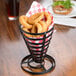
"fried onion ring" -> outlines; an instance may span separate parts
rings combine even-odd
[[[31,32],[26,28],[22,28],[24,31],[29,32]],[[32,37],[32,35],[28,34],[24,34],[28,37]]]
[[[44,17],[44,13],[40,12],[42,13],[37,13],[33,15],[28,18],[28,23],[33,24],[37,23]]]
[[[32,27],[33,26],[27,23],[28,17],[23,15],[19,17],[19,20],[20,22],[23,26],[24,27],[28,29],[31,29]]]
[[[32,28],[31,33],[42,33],[42,27],[39,23],[35,23],[37,24],[34,24]],[[40,35],[33,35],[33,37],[40,37]]]
[[[49,13],[48,12],[44,12],[44,16],[46,17],[46,21],[45,22],[48,27],[51,23],[51,17]]]
[[[37,24],[34,24],[32,28],[31,33],[41,33],[42,31],[42,27],[39,23],[35,23]]]
[[[48,12],[40,12],[42,13],[37,13],[29,17],[23,15],[19,17],[19,20],[20,22],[23,26],[22,30],[27,31],[25,32],[36,33],[42,33],[47,31],[50,24],[51,24],[52,18]],[[25,33],[24,34],[25,36],[30,37],[37,37],[35,38],[40,37],[44,35],[32,35]]]
[[[47,26],[44,21],[40,21],[39,23],[41,24],[42,28],[42,32],[46,32],[47,30]]]

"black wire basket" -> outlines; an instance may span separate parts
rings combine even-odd
[[[46,54],[47,51],[49,46],[50,42],[51,41],[54,28],[53,26],[50,30],[46,31],[48,32],[38,33],[30,33],[25,31],[21,29],[21,24],[20,26],[20,31],[23,37],[27,47],[30,53],[31,54],[27,56],[22,59],[21,63],[21,67],[23,70],[32,74],[42,74],[52,71],[55,67],[55,62],[54,58]],[[27,34],[35,36],[41,36],[37,38],[28,37],[25,35]],[[50,64],[49,68],[46,69],[45,65],[47,61],[48,62],[49,62]],[[35,71],[38,69],[42,69],[39,71]],[[48,63],[47,64],[48,66]]]

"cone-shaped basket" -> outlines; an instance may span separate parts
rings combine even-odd
[[[46,54],[47,50],[49,46],[49,44],[51,40],[53,32],[54,27],[52,27],[49,31],[42,33],[30,33],[22,30],[20,25],[20,30],[25,42],[30,53],[30,55],[24,58],[21,63],[21,68],[25,71],[26,71],[33,74],[41,74],[49,72],[54,69],[55,65],[55,60],[50,56]],[[44,70],[40,72],[36,72],[30,71],[26,69],[22,66],[24,64],[26,64],[27,63],[30,68],[39,69],[39,68],[43,68]],[[44,67],[45,61],[45,59],[49,61],[51,61],[49,62],[53,65],[48,69],[47,69]],[[40,35],[42,36],[38,38],[34,38],[28,37],[25,35],[27,34],[35,36],[40,36]],[[31,62],[35,62],[36,64],[40,64],[40,66],[38,65],[39,66],[35,66],[31,65]]]

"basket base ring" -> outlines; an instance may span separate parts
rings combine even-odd
[[[44,60],[44,62],[42,63],[36,63],[33,65],[38,64],[37,66],[33,66],[32,62],[33,63],[34,62],[31,55],[27,55],[29,56],[24,57],[21,62],[21,66],[22,70],[31,74],[36,74],[37,75],[47,73],[53,71],[56,65],[55,62],[54,58],[48,55],[45,55]],[[48,69],[46,66],[48,65],[47,62],[49,62],[49,65],[50,65]],[[46,65],[45,66],[45,64],[46,64]],[[36,70],[37,70],[37,71],[36,72]]]

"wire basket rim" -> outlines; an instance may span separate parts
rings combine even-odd
[[[36,35],[42,35],[47,33],[53,30],[54,28],[54,26],[49,30],[45,32],[41,33],[33,33],[27,32],[23,30],[22,29],[21,25],[19,25],[22,32],[27,33],[25,34]]]

